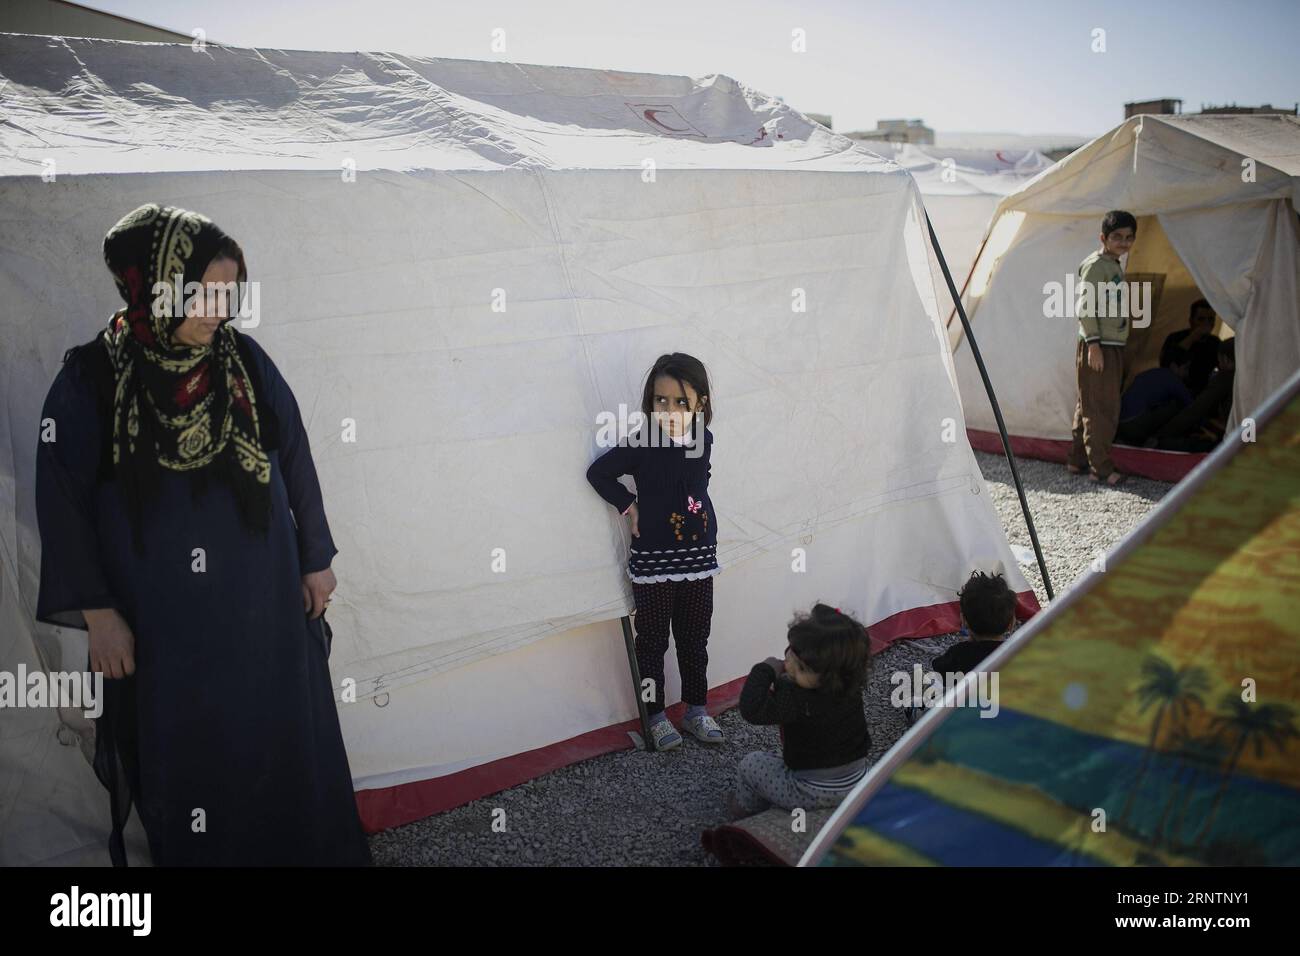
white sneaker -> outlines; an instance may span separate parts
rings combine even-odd
[[[673,749],[682,745],[682,737],[669,720],[663,719],[652,723],[650,729],[656,751],[664,751]]]
[[[702,742],[708,744],[718,744],[724,742],[725,738],[721,728],[711,716],[706,714],[699,716],[686,718],[683,723],[683,729],[690,733]]]

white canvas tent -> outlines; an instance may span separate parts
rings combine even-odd
[[[76,667],[85,636],[32,627],[39,560],[32,487],[40,404],[66,347],[92,337],[118,298],[98,252],[106,228],[144,200],[203,210],[241,242],[261,294],[258,338],[297,392],[338,547],[332,676],[357,681],[357,703],[340,702],[341,721],[367,824],[385,826],[503,787],[543,768],[617,745],[601,731],[636,716],[618,618],[630,610],[625,526],[583,480],[596,448],[597,415],[637,403],[642,375],[658,353],[680,349],[702,357],[715,380],[713,496],[721,518],[710,683],[725,686],[782,645],[790,612],[823,597],[874,625],[876,638],[930,631],[951,623],[955,590],[973,568],[1004,569],[1017,591],[1026,592],[969,447],[950,433],[962,414],[932,295],[915,186],[903,170],[736,81],[372,54],[294,52],[0,35],[0,69],[8,121],[0,130],[0,388],[0,553],[6,621],[0,669],[32,657]],[[96,851],[106,832],[106,798],[57,738],[53,713],[6,713],[0,735],[0,826],[6,863]],[[43,775],[56,762],[69,769],[56,795]],[[796,547],[807,571],[791,570]]]
[[[1232,425],[1279,387],[1300,364],[1300,239],[1296,211],[1300,190],[1300,119],[1284,115],[1145,115],[1132,118],[1063,159],[1000,202],[965,297],[973,329],[993,382],[1011,436],[1068,442],[1076,396],[1074,361],[1077,324],[1074,319],[1045,317],[1046,283],[1063,284],[1084,257],[1098,246],[1101,217],[1110,209],[1126,209],[1139,218],[1137,241],[1125,264],[1129,280],[1151,282],[1160,295],[1148,328],[1133,328],[1128,347],[1132,374],[1158,364],[1159,348],[1168,334],[1186,327],[1190,303],[1204,296],[1237,338]],[[996,426],[966,339],[956,336],[955,357],[968,427],[991,432]]]
[[[951,273],[959,291],[969,274],[998,203],[1052,164],[1046,156],[1034,149],[950,148],[930,144],[874,144],[912,175],[918,186]],[[938,299],[941,314],[947,316],[953,306],[935,262],[931,266],[940,277]]]

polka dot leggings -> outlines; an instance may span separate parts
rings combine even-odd
[[[707,701],[707,647],[713,608],[713,576],[693,580],[633,583],[636,612],[634,621],[636,654],[641,678],[654,680],[654,700],[647,703],[649,713],[654,714],[664,710],[664,657],[668,649],[670,629],[675,642],[684,700],[688,705],[704,705]]]
[[[788,810],[799,808],[806,810],[824,809],[837,806],[853,787],[834,789],[820,786],[798,778],[785,764],[781,755],[768,752],[750,752],[740,763],[737,769],[735,791],[736,801],[747,813],[754,814],[775,806]]]

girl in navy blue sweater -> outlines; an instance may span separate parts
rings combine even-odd
[[[641,676],[654,682],[654,698],[647,703],[656,750],[668,750],[680,745],[683,739],[664,713],[664,660],[671,630],[676,646],[686,712],[683,728],[704,743],[722,743],[723,732],[707,711],[707,646],[713,606],[713,577],[721,570],[716,559],[717,521],[709,495],[712,407],[707,371],[698,359],[680,352],[661,355],[647,375],[641,409],[647,420],[643,428],[600,456],[589,468],[586,477],[601,497],[630,519],[632,537],[627,572],[632,581],[635,601],[636,653]],[[635,495],[617,479],[626,474],[636,479]]]

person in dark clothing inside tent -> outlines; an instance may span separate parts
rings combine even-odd
[[[1198,395],[1203,391],[1217,367],[1218,349],[1221,340],[1213,334],[1216,318],[1214,310],[1206,300],[1202,298],[1193,303],[1190,309],[1188,323],[1190,328],[1169,334],[1162,346],[1162,351],[1174,347],[1182,348],[1190,353],[1190,367],[1186,380],[1186,386],[1193,396]]]
[[[1203,391],[1189,404],[1165,423],[1147,443],[1164,450],[1204,453],[1210,451],[1222,441],[1232,409],[1235,374],[1235,337],[1218,342],[1218,368]]]
[[[1185,383],[1192,363],[1192,355],[1187,350],[1167,344],[1162,350],[1159,367],[1146,370],[1137,375],[1123,395],[1117,436],[1117,440],[1128,445],[1142,446],[1178,413],[1192,403],[1193,397]]]
[[[150,203],[133,210],[104,239],[104,256],[126,305],[89,344],[69,350],[45,400],[37,454],[36,503],[42,547],[38,621],[87,629],[91,670],[104,674],[103,712],[96,722],[95,771],[110,793],[113,829],[108,846],[115,865],[126,864],[122,828],[136,805],[155,865],[362,865],[371,859],[361,827],[329,673],[321,617],[336,582],[330,567],[335,554],[308,440],[293,393],[261,346],[234,330],[214,291],[247,280],[243,252],[235,242],[201,214]],[[178,282],[185,293],[181,301],[159,305],[154,288]]]

